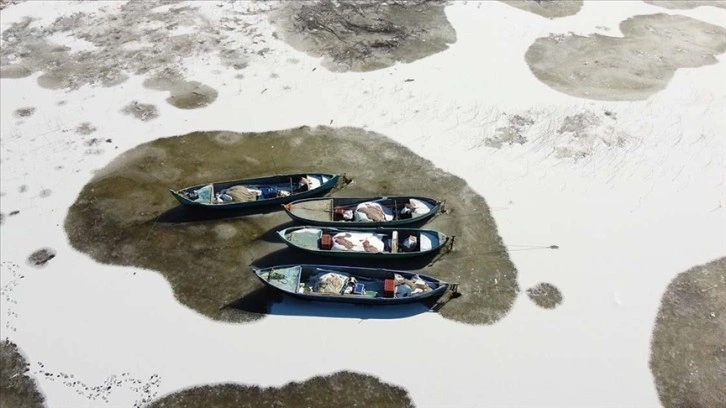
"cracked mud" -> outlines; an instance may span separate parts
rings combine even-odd
[[[456,41],[456,33],[444,14],[445,1],[399,0],[383,2],[368,0],[360,1],[340,0],[336,2],[328,0],[311,2],[285,2],[284,6],[271,14],[271,19],[281,33],[283,39],[296,49],[324,59],[323,66],[333,71],[369,71],[389,67],[398,62],[408,63],[445,50]]]

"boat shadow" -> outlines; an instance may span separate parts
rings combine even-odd
[[[155,222],[169,224],[193,223],[225,219],[231,219],[242,218],[253,215],[265,214],[282,211],[283,207],[278,204],[257,207],[248,209],[234,210],[223,210],[200,208],[196,208],[179,205],[164,212],[157,217]]]
[[[267,254],[255,260],[250,266],[263,268],[286,264],[312,264],[336,266],[354,266],[404,270],[408,271],[413,270],[419,270],[427,267],[438,254],[428,254],[416,257],[395,259],[390,260],[380,259],[340,258],[309,253],[292,248],[287,247]],[[279,237],[275,234],[272,238],[274,242],[280,242]]]
[[[360,319],[368,319],[377,320],[394,319],[410,317],[424,313],[432,313],[436,311],[439,298],[432,298],[413,303],[397,305],[366,305],[331,302],[321,302],[299,299],[267,287],[262,287],[225,306],[226,308],[243,312],[267,315]]]

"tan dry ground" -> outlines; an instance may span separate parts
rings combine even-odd
[[[180,207],[168,190],[207,182],[308,171],[346,173],[354,182],[334,193],[340,196],[419,195],[447,200],[448,213],[436,217],[425,226],[455,236],[454,251],[437,258],[427,257],[395,262],[364,263],[397,269],[425,269],[425,273],[450,282],[457,282],[463,295],[448,302],[439,311],[446,318],[473,324],[493,324],[510,310],[519,291],[515,269],[500,238],[486,202],[469,188],[464,181],[435,167],[406,148],[381,135],[352,128],[304,127],[285,131],[250,134],[223,132],[201,132],[161,139],[141,145],[121,155],[89,181],[69,210],[65,227],[72,245],[101,263],[135,266],[158,271],[168,279],[179,302],[213,319],[236,321],[260,318],[279,297],[263,288],[247,266],[253,263],[259,266],[287,263],[346,263],[345,259],[322,259],[285,247],[274,232],[293,223],[278,207],[265,214],[232,217],[228,214],[189,213]]]

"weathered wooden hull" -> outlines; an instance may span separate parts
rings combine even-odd
[[[440,232],[432,230],[413,228],[343,228],[308,226],[294,226],[276,232],[288,246],[308,252],[316,255],[343,258],[370,259],[396,259],[416,257],[435,253],[442,249],[449,241],[449,237]],[[320,237],[325,234],[333,236],[346,233],[360,235],[373,234],[382,235],[381,240],[385,244],[385,239],[393,240],[396,236],[400,239],[411,235],[418,236],[420,248],[414,251],[408,252],[401,250],[395,250],[376,252],[356,251],[358,250],[327,249],[315,248],[312,242],[312,236],[305,237],[305,242],[301,239],[294,239],[293,235],[296,231],[306,232],[308,231],[320,231]],[[422,244],[424,239],[428,239],[432,246],[424,248]],[[310,232],[311,236],[316,233]]]
[[[302,224],[320,226],[373,228],[380,227],[393,227],[418,223],[423,223],[438,213],[441,208],[442,203],[432,198],[413,196],[398,196],[394,197],[334,197],[299,199],[284,205],[286,213],[294,220]],[[367,202],[374,202],[392,211],[393,219],[386,221],[360,221],[354,220],[344,221],[335,219],[334,211],[336,208],[353,209],[358,205]],[[417,200],[431,207],[427,213],[409,218],[401,218],[399,214],[401,208],[412,199]]]
[[[404,271],[376,268],[345,266],[336,266],[312,264],[304,264],[300,265],[282,265],[265,268],[252,268],[253,272],[265,285],[294,297],[310,301],[344,303],[371,305],[393,305],[414,303],[441,296],[449,287],[448,283],[432,277],[412,271]],[[367,295],[341,294],[326,294],[300,293],[294,290],[290,290],[275,284],[274,279],[270,279],[271,273],[277,270],[289,269],[298,266],[309,272],[317,270],[318,272],[329,271],[346,273],[357,278],[359,282],[381,282],[385,279],[392,279],[395,273],[409,279],[416,275],[425,281],[432,289],[428,291],[406,297],[372,297]],[[300,280],[293,284],[296,288]]]
[[[241,210],[285,204],[297,200],[321,195],[334,188],[339,179],[339,175],[316,173],[302,173],[237,180],[202,184],[177,190],[170,190],[173,196],[184,206],[197,209],[220,210]],[[320,177],[321,181],[320,186],[311,190],[295,193],[285,197],[277,197],[244,202],[210,203],[194,201],[187,196],[188,192],[197,190],[211,184],[213,185],[214,193],[230,187],[238,185],[259,187],[280,186],[290,186],[291,190],[302,176],[311,176]]]

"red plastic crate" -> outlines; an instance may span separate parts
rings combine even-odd
[[[387,297],[391,298],[394,297],[395,291],[395,281],[392,279],[384,279],[384,284],[383,297]]]
[[[321,237],[321,249],[328,250],[332,249],[332,239],[331,235],[327,234],[323,234]]]

